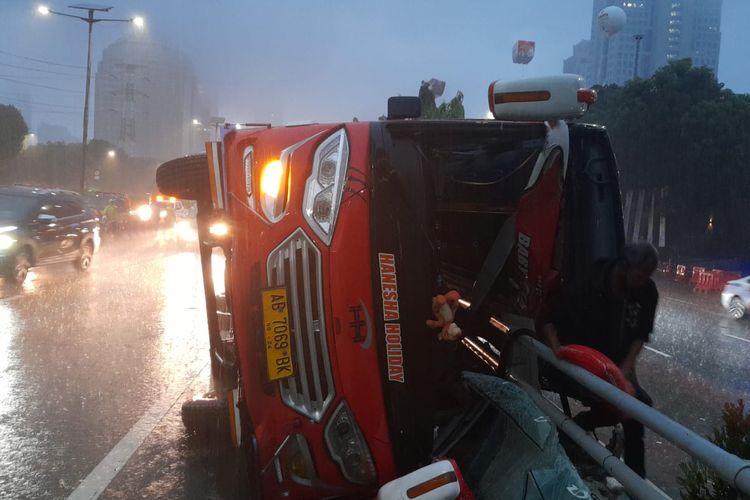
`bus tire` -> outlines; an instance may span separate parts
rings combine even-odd
[[[230,434],[227,401],[223,398],[207,398],[205,399],[197,399],[184,402],[182,406],[181,413],[182,420],[188,434],[195,435],[208,441],[213,441],[218,438],[219,442],[224,442],[228,443]]]
[[[178,158],[162,163],[158,168],[156,174],[156,181],[161,193],[181,199],[190,200],[206,200],[210,197],[209,172],[206,154],[198,154]]]

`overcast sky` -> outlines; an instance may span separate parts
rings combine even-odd
[[[572,45],[590,35],[592,0],[456,0],[452,1],[396,0],[152,0],[148,1],[96,0],[114,6],[112,17],[130,17],[138,13],[146,18],[145,36],[173,45],[191,56],[201,82],[214,97],[219,113],[231,121],[250,121],[264,118],[269,111],[279,111],[284,121],[374,119],[384,112],[387,96],[416,94],[420,80],[436,77],[447,82],[445,96],[453,96],[458,88],[464,92],[467,115],[477,117],[486,113],[486,88],[494,79],[561,73],[563,59],[572,54]],[[41,17],[34,11],[39,2],[20,0],[0,0],[0,103],[33,104],[33,127],[42,121],[63,125],[79,138],[85,72],[78,68],[42,64],[19,56],[81,67],[85,65],[86,24],[76,20],[55,16]],[[750,0],[723,0],[722,39],[719,79],[736,92],[750,92],[750,54],[744,28],[750,15]],[[105,46],[134,28],[127,24],[104,23],[94,26],[93,62],[95,67]],[[536,40],[536,57],[527,68],[511,63],[511,47],[518,38]],[[49,7],[63,12],[74,0],[48,2]]]

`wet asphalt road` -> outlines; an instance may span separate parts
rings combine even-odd
[[[0,290],[0,498],[65,498],[80,486],[105,489],[102,498],[228,498],[244,496],[241,463],[232,449],[215,449],[185,435],[180,418],[181,402],[206,391],[209,377],[205,316],[199,260],[195,249],[161,248],[150,234],[103,245],[88,273],[78,273],[70,264],[38,269],[20,291],[5,285]],[[115,448],[119,453],[138,448],[111,483],[88,475]],[[124,459],[115,457],[104,464],[119,466]]]
[[[209,446],[185,435],[180,418],[181,402],[208,391],[207,340],[199,261],[194,249],[171,249],[158,246],[150,234],[104,245],[88,273],[77,273],[69,264],[36,270],[22,289],[0,287],[0,498],[66,498],[78,487],[103,489],[102,498],[243,498],[248,494],[241,454],[226,447]],[[638,368],[639,380],[652,396],[658,409],[699,433],[707,435],[718,422],[722,403],[750,396],[750,320],[732,321],[720,307],[717,295],[700,296],[670,282],[659,282],[661,301],[650,349],[641,354]],[[675,477],[684,455],[652,432],[647,435],[649,477],[673,496],[678,496]],[[118,473],[112,480],[93,477],[91,473],[101,463],[118,465]],[[123,450],[136,450],[125,463]]]
[[[639,382],[653,398],[655,407],[668,416],[703,436],[713,435],[713,429],[719,424],[723,404],[741,399],[750,401],[750,318],[734,321],[721,306],[718,293],[708,294],[694,294],[688,286],[657,278],[660,300],[654,332],[648,345],[650,349],[644,350],[639,359],[637,370]],[[647,431],[647,472],[651,480],[673,497],[680,498],[676,477],[679,471],[679,463],[687,460],[688,456],[654,433]]]

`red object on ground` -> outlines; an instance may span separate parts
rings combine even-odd
[[[588,371],[598,377],[606,381],[632,396],[636,394],[633,386],[630,382],[623,374],[617,365],[609,357],[594,349],[583,345],[571,344],[560,347],[557,358],[567,361]]]
[[[693,266],[691,276],[690,283],[695,286],[698,282],[700,278],[701,274],[705,272],[705,267],[701,267]]]
[[[721,288],[717,288],[717,284],[721,280],[716,278],[721,274],[721,271],[705,271],[701,272],[695,285],[693,291],[696,292],[705,293],[713,291],[720,290]]]

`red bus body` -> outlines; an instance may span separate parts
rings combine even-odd
[[[227,288],[238,361],[243,440],[251,440],[258,483],[264,498],[314,498],[344,496],[375,496],[378,486],[430,462],[434,417],[448,392],[451,378],[468,365],[457,360],[456,347],[440,343],[423,322],[431,316],[430,297],[453,288],[482,306],[534,320],[542,309],[546,290],[562,281],[574,287],[583,269],[596,259],[615,255],[623,240],[616,167],[605,131],[596,127],[558,123],[556,131],[543,123],[466,121],[394,121],[233,130],[226,133],[218,149],[223,195],[222,213],[232,227]],[[328,242],[315,230],[303,205],[318,150],[338,131],[345,133],[346,160],[342,193]],[[267,361],[262,290],[285,288],[288,300],[293,377],[271,381]],[[267,165],[281,160],[286,173],[281,179],[278,216],[270,217],[264,208],[262,175]],[[493,276],[483,284],[481,275]]]

